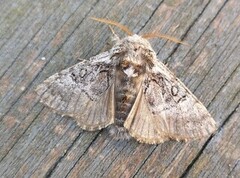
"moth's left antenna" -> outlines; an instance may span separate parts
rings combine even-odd
[[[130,36],[131,35],[133,35],[133,33],[125,26],[117,22],[111,20],[103,19],[105,18],[100,18],[90,17],[90,19],[100,22],[105,23],[111,25],[113,25],[117,27],[126,33]]]

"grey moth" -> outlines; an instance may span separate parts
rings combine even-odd
[[[109,130],[109,134],[118,139],[126,139],[133,138],[142,143],[157,144],[171,139],[176,140],[190,140],[197,139],[208,136],[216,130],[216,123],[204,106],[174,74],[162,63],[157,58],[155,53],[147,39],[142,36],[136,34],[132,34],[126,27],[113,21],[94,18],[94,20],[117,26],[128,33],[127,37],[120,39],[115,34],[115,43],[109,51],[101,53],[87,60],[83,60],[75,65],[57,73],[47,79],[37,87],[36,91],[40,98],[41,102],[54,110],[59,114],[69,116],[75,119],[76,123],[83,129],[89,131],[99,130],[107,127]],[[148,33],[145,37],[149,36]]]

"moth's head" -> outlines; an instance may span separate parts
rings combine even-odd
[[[147,64],[152,65],[154,60],[156,60],[156,54],[152,48],[148,40],[136,34],[125,37],[125,38],[117,40],[116,43],[111,50],[112,55],[115,56],[116,56],[121,60],[132,63],[138,65],[143,65]]]
[[[151,45],[148,40],[136,34],[125,37],[125,38],[117,40],[115,46],[114,44],[113,48],[117,48],[118,47],[123,49],[118,49],[123,51],[119,51],[119,53],[124,52],[134,53],[133,54],[142,52],[147,51],[154,52],[151,46]],[[117,50],[116,52],[118,52]]]

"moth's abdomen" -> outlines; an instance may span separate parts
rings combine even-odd
[[[116,107],[116,117],[115,121],[118,126],[123,126],[124,122],[126,119],[136,99],[137,95],[138,94],[141,82],[141,75],[139,75],[135,77],[131,77],[125,74],[124,70],[121,69],[117,71],[116,82],[116,91],[115,95]],[[134,72],[133,75],[135,75]]]
[[[136,99],[137,93],[138,93],[133,79],[126,76],[118,75],[119,78],[117,78],[116,85],[115,101],[116,101],[115,113],[115,118],[114,125],[111,125],[109,132],[115,139],[130,139],[131,137],[128,132],[126,128],[123,127],[124,123],[127,118],[129,113],[131,110],[134,103]]]
[[[123,126],[123,124],[127,117],[129,113],[136,98],[136,93],[135,91],[131,89],[126,86],[126,87],[123,88],[119,90],[118,91],[116,95],[116,124],[120,126]]]

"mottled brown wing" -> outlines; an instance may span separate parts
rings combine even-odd
[[[67,115],[74,118],[77,122],[80,127],[86,130],[95,130],[103,128],[114,122],[114,80],[115,70],[111,63],[109,58],[109,54],[105,52],[98,55],[94,57],[89,60],[84,60],[71,67],[60,72],[55,74],[47,79],[41,84],[37,87],[36,91],[41,98],[41,102],[53,109],[58,113],[62,115]]]
[[[163,142],[170,139],[181,140],[195,139],[207,136],[214,132],[216,128],[216,124],[215,122],[201,102],[188,90],[186,86],[169,71],[164,65],[160,63],[154,67],[151,73],[147,73],[142,85],[143,86],[138,95],[130,113],[123,126],[128,129],[131,136],[132,136],[141,142],[153,144]]]

